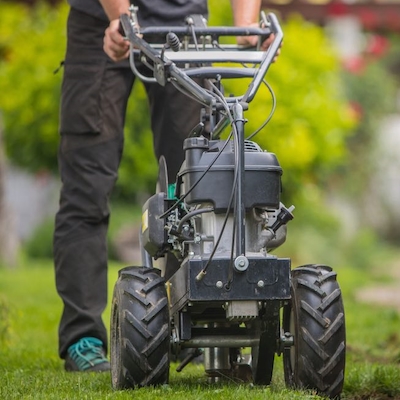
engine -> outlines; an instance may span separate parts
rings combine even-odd
[[[214,256],[230,258],[234,233],[234,192],[237,161],[233,141],[211,140],[202,136],[187,138],[184,143],[185,159],[178,174],[176,182],[173,186],[173,195],[163,192],[154,195],[144,204],[142,222],[143,247],[154,258],[163,257],[167,252],[173,252],[178,259],[182,260],[189,255],[207,258]],[[280,201],[282,170],[275,155],[262,150],[255,142],[245,141],[245,161],[244,198],[246,234],[246,254],[265,254],[270,250],[281,245],[286,239],[286,222],[292,218],[291,209],[286,209]]]

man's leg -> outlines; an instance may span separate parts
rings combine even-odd
[[[109,217],[108,201],[116,180],[123,147],[123,129],[126,105],[133,82],[133,76],[126,64],[115,64],[106,57],[102,49],[102,42],[106,23],[72,9],[68,21],[68,43],[62,92],[59,159],[59,165],[62,183],[59,211],[56,216],[56,224],[54,236],[54,254],[57,290],[63,301],[64,308],[59,328],[59,353],[62,358],[67,357],[67,350],[80,339],[90,337],[101,341],[105,352],[107,347],[107,334],[102,319],[102,314],[107,302],[107,250],[106,239]]]

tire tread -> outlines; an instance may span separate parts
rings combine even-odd
[[[111,342],[111,366],[114,388],[129,388],[163,384],[168,383],[169,371],[169,343],[170,339],[169,326],[168,304],[164,281],[157,270],[150,268],[127,268],[120,271],[119,278],[115,286],[114,292],[113,305],[116,309],[112,317],[111,334],[118,328],[116,323],[120,323],[120,337],[118,343],[114,343],[113,336]],[[119,321],[114,321],[114,314],[119,316]],[[113,353],[121,355],[113,357]]]
[[[334,398],[340,395],[343,385],[345,361],[345,318],[341,291],[337,281],[337,274],[328,266],[315,264],[299,267],[292,271],[292,302],[283,312],[293,316],[295,323],[295,350],[297,357],[291,358],[289,351],[284,352],[285,380],[290,386],[311,388],[321,394]],[[291,329],[288,325],[288,317],[284,317],[284,329]],[[296,330],[299,335],[296,341]],[[292,360],[295,365],[291,366]]]

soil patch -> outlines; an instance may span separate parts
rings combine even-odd
[[[357,300],[365,303],[378,305],[387,307],[392,308],[400,312],[400,262],[396,262],[392,267],[387,270],[388,276],[392,278],[391,282],[387,284],[383,284],[381,283],[373,286],[369,286],[358,290],[356,293],[356,298]]]

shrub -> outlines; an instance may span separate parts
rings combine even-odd
[[[0,96],[0,109],[4,114],[4,126],[6,148],[8,155],[12,162],[34,171],[42,169],[57,170],[56,160],[58,137],[58,108],[60,93],[61,74],[53,74],[63,59],[65,46],[65,21],[68,8],[64,5],[57,8],[52,8],[43,2],[32,8],[8,2],[1,2],[0,7],[0,92],[4,95]]]

